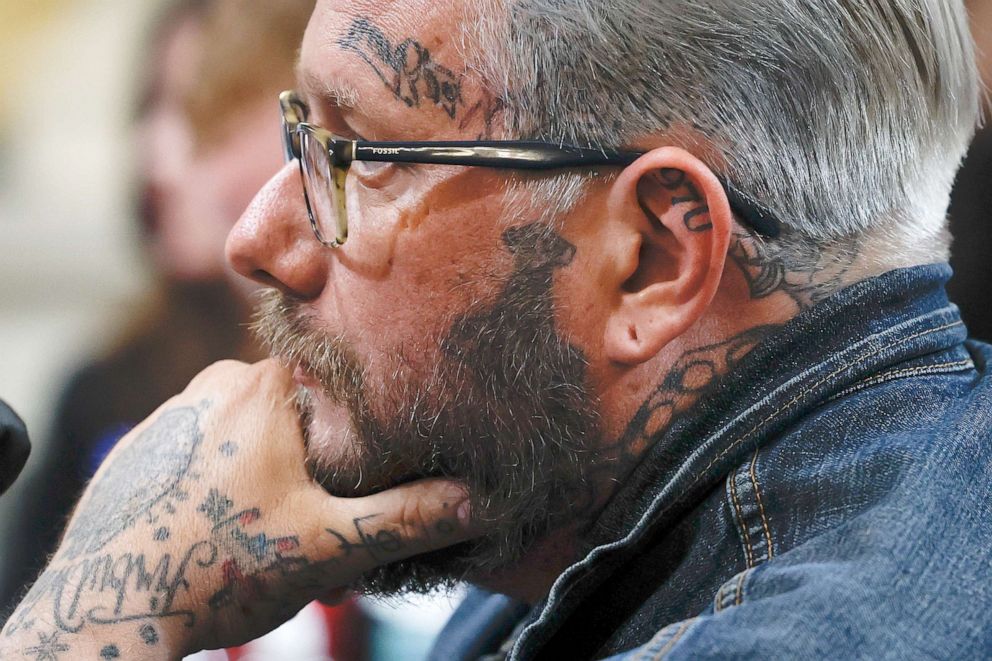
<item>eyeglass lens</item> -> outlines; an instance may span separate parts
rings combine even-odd
[[[328,245],[343,243],[347,234],[347,229],[344,204],[346,170],[333,166],[327,148],[309,131],[303,130],[299,135],[301,150],[301,166],[303,175],[304,189],[313,224],[319,240]]]

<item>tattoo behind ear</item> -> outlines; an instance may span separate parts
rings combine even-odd
[[[825,299],[842,287],[857,256],[859,246],[855,243],[850,249],[839,254],[830,254],[825,248],[806,242],[794,242],[788,249],[783,243],[784,238],[766,242],[742,232],[735,232],[730,245],[729,256],[739,268],[745,279],[752,299],[763,299],[777,293],[784,293],[794,301],[799,310],[805,309]]]

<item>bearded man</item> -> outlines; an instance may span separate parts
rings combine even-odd
[[[228,238],[228,259],[239,272],[270,287],[257,327],[280,365],[216,365],[133,433],[96,475],[51,565],[6,625],[0,643],[10,654],[85,653],[148,658],[238,642],[273,627],[314,597],[354,585],[382,594],[466,580],[478,585],[434,649],[438,658],[944,657],[976,657],[991,644],[992,571],[985,557],[991,541],[988,346],[972,343],[943,290],[949,241],[944,218],[951,182],[977,121],[980,88],[961,0],[650,1],[367,2],[320,0],[300,50],[299,90],[280,96],[287,164],[262,190]]]

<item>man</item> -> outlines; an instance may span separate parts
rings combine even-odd
[[[362,3],[319,1],[301,47],[299,95],[282,95],[288,165],[265,187],[228,238],[228,257],[238,271],[273,288],[260,313],[259,333],[295,374],[303,423],[297,431],[285,375],[271,365],[213,367],[145,424],[100,469],[51,565],[6,625],[0,646],[27,656],[81,649],[107,657],[161,654],[236,641],[273,625],[313,596],[363,575],[365,588],[385,592],[462,578],[531,606],[523,617],[508,598],[474,593],[438,645],[438,657],[599,658],[981,656],[989,642],[989,541],[988,347],[965,343],[965,330],[942,290],[948,241],[943,218],[951,180],[977,121],[978,86],[964,9],[959,1],[654,2]],[[540,144],[479,141],[539,138]]]

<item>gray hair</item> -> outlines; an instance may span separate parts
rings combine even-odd
[[[661,135],[694,151],[747,194],[770,208],[787,225],[789,240],[821,247],[881,244],[896,263],[947,259],[946,212],[953,180],[979,119],[980,87],[966,12],[960,0],[481,0],[484,10],[474,29],[475,65],[506,104],[506,132],[511,135],[604,148],[631,144]],[[561,180],[559,202],[567,207],[577,188]]]

